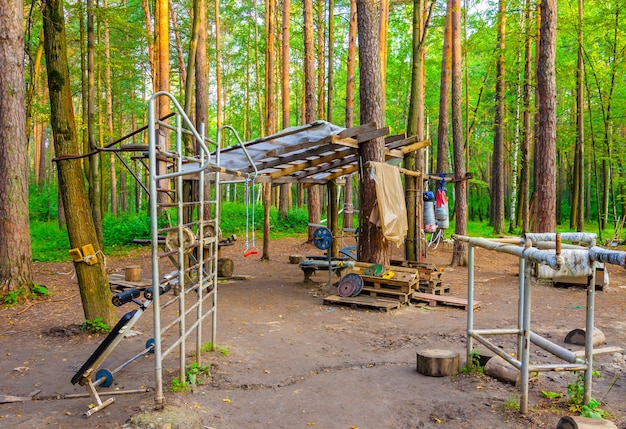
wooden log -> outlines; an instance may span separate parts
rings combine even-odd
[[[500,356],[495,355],[495,356],[488,360],[484,368],[484,373],[487,375],[497,379],[497,380],[515,385],[518,383],[520,376],[520,371]]]
[[[613,422],[607,420],[599,419],[588,418],[577,416],[565,416],[560,419],[557,425],[557,429],[619,429]]]
[[[568,344],[580,345],[584,346],[586,339],[586,331],[583,329],[574,329],[567,334],[564,341]],[[594,327],[592,339],[594,348],[606,342],[605,336],[601,330]]]
[[[132,282],[136,282],[140,281],[141,277],[141,267],[138,265],[131,265],[133,266],[129,266],[125,267],[125,281]]]
[[[417,352],[417,372],[423,375],[436,377],[457,375],[459,371],[459,353],[454,351],[438,349],[425,349]]]
[[[289,258],[289,263],[292,264],[298,264],[306,259],[305,258],[303,255],[290,255]]]
[[[234,271],[234,264],[233,260],[226,258],[222,258],[218,259],[218,277],[224,277],[228,278],[232,276]]]

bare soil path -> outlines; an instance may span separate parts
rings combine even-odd
[[[87,398],[60,399],[87,391],[70,383],[71,377],[102,339],[74,328],[84,320],[76,280],[71,276],[71,264],[36,263],[36,280],[50,289],[51,298],[0,310],[0,395],[24,396],[40,389],[34,401],[0,404],[0,427],[59,428],[169,427],[174,428],[451,428],[554,428],[562,415],[567,414],[567,384],[576,381],[571,373],[544,373],[530,385],[530,413],[525,417],[512,410],[519,399],[518,389],[490,378],[473,374],[441,378],[425,377],[416,372],[416,351],[424,346],[457,350],[464,356],[466,313],[456,307],[411,305],[389,312],[322,304],[323,297],[331,293],[326,272],[319,272],[306,284],[298,266],[289,264],[289,255],[322,253],[298,237],[272,241],[272,260],[264,263],[256,257],[243,258],[243,242],[223,249],[224,255],[235,260],[235,274],[253,276],[249,281],[228,281],[219,285],[218,344],[229,353],[210,352],[202,358],[212,365],[212,376],[191,393],[167,393],[167,411],[153,413],[153,359],[149,356],[138,360],[116,376],[112,388],[100,390],[105,399],[109,390],[148,389],[148,393],[119,395],[113,405],[87,419],[81,417],[91,400]],[[476,253],[476,298],[483,303],[475,313],[476,328],[514,328],[517,316],[517,259],[479,249]],[[533,286],[532,329],[563,346],[566,333],[575,328],[584,328],[586,290],[580,287],[558,288],[542,283]],[[610,266],[611,286],[596,295],[596,324],[606,335],[608,345],[626,348],[626,273],[620,268]],[[626,429],[626,363],[623,353],[598,356],[595,367],[602,377],[594,382],[593,397],[602,400],[602,408],[610,412],[618,427]],[[427,260],[445,269],[444,280],[454,296],[466,297],[467,269],[449,267],[450,249],[442,248]],[[142,334],[124,340],[108,362],[112,367],[141,350],[152,329],[148,312],[135,328]],[[139,263],[148,274],[150,263],[148,249],[139,249],[126,258],[108,258],[108,270],[120,272],[126,266]],[[542,350],[532,350],[534,361],[555,360]],[[541,391],[561,392],[563,399],[553,401],[542,397]],[[168,381],[175,375],[176,362],[165,362]],[[502,346],[513,352],[515,340],[503,338]],[[131,308],[119,308],[120,316]]]

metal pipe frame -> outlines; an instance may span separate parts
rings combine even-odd
[[[170,93],[158,92],[151,97],[148,105],[150,200],[150,210],[152,237],[152,273],[153,285],[158,285],[161,262],[170,259],[178,268],[176,275],[180,292],[176,298],[167,302],[165,306],[178,301],[177,317],[163,328],[159,294],[155,294],[153,312],[154,321],[155,383],[155,406],[158,410],[164,407],[163,381],[163,360],[173,349],[178,348],[180,379],[185,381],[187,340],[195,331],[196,359],[200,364],[202,341],[202,324],[212,316],[211,336],[214,344],[216,335],[217,283],[217,238],[208,240],[204,236],[206,224],[215,225],[215,231],[219,231],[219,174],[223,169],[219,167],[219,144],[213,157],[205,144],[204,127],[198,132],[174,97]],[[155,118],[155,102],[158,97],[167,98],[174,105],[175,125],[163,124]],[[157,236],[165,230],[177,232],[179,245],[171,252],[160,252]],[[157,136],[157,124],[175,134],[174,150],[159,151]],[[169,207],[176,209],[176,226],[159,229],[158,224],[159,209]],[[173,203],[158,204],[158,183],[166,180],[173,186]],[[190,179],[197,181],[198,187],[195,201],[183,201],[183,182]],[[184,156],[183,135],[191,135],[200,151],[197,157]],[[214,180],[209,184],[215,189],[216,201],[205,200],[205,176],[207,171],[215,172]],[[183,231],[187,227],[196,231],[199,238],[192,246],[184,246]],[[163,347],[164,333],[174,327],[178,330],[172,345]],[[156,163],[164,157],[169,158],[172,171],[159,173]],[[197,249],[197,257],[191,267],[188,262],[188,251]],[[184,214],[186,209],[195,210],[192,221],[185,223]],[[195,291],[196,297],[190,304],[185,301],[190,291]],[[210,214],[214,209],[215,217],[209,221],[204,220],[205,214]],[[186,318],[195,316],[188,327]],[[204,291],[207,286],[211,293],[204,295]],[[203,253],[207,249],[207,258]],[[202,306],[206,300],[208,305]]]
[[[586,333],[592,333],[594,328],[595,294],[595,262],[612,263],[626,268],[626,252],[605,249],[595,246],[596,234],[574,233],[558,234],[540,233],[538,234],[526,234],[519,242],[519,246],[513,245],[514,239],[500,240],[492,240],[453,235],[453,239],[468,242],[468,284],[467,299],[468,303],[467,322],[467,365],[471,364],[474,339],[520,370],[520,412],[525,415],[528,411],[528,394],[529,376],[530,372],[551,371],[585,371],[584,403],[588,404],[591,398],[593,365],[593,335],[589,334],[585,336],[585,359],[581,360],[572,352],[530,331],[531,321],[531,262],[546,264],[557,270],[564,263],[571,262],[561,256],[561,240],[586,243],[589,247],[573,245],[562,245],[571,251],[587,250],[587,254],[590,280],[587,286],[586,313]],[[474,329],[473,303],[474,299],[474,285],[475,245],[493,251],[512,254],[519,257],[518,316],[516,329]],[[510,356],[484,336],[487,335],[506,335],[513,334],[518,336],[517,360]],[[530,342],[569,363],[545,364],[530,364]],[[531,246],[535,244],[545,248],[555,248],[557,251],[539,250]]]

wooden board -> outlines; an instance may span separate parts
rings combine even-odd
[[[443,295],[438,295],[430,294],[419,292],[414,292],[411,297],[416,300],[428,302],[428,305],[434,307],[439,303],[452,306],[461,307],[466,311],[468,306],[467,299],[463,298],[456,297]],[[475,309],[481,305],[481,301],[474,301],[473,305]]]
[[[376,297],[371,297],[363,295],[359,295],[355,297],[342,297],[338,295],[331,295],[324,298],[323,302],[326,304],[352,305],[358,307],[374,308],[387,311],[398,308],[402,305],[401,301]]]
[[[112,289],[117,289],[122,290],[128,288],[141,288],[139,289],[147,288],[152,286],[151,280],[147,279],[141,279],[136,282],[130,282],[125,280],[124,274],[108,274],[108,280],[110,285]]]

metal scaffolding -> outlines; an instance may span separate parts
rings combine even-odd
[[[626,252],[603,249],[595,245],[596,234],[574,233],[557,234],[553,233],[525,234],[521,239],[501,240],[493,240],[453,235],[453,239],[468,243],[468,289],[467,338],[467,363],[471,362],[474,340],[480,343],[515,367],[520,371],[520,385],[521,391],[520,412],[524,414],[528,413],[528,390],[530,373],[544,371],[585,371],[584,403],[588,403],[591,397],[593,360],[593,342],[594,314],[596,262],[616,264],[626,268]],[[584,275],[589,279],[587,286],[585,352],[584,359],[579,358],[576,354],[550,341],[531,331],[531,263],[545,264],[556,270],[564,271],[573,275]],[[474,296],[474,247],[480,247],[493,251],[511,254],[519,257],[519,282],[517,327],[509,329],[475,329],[473,312]],[[567,363],[535,364],[530,363],[530,343],[549,352]],[[511,357],[487,337],[496,335],[517,335],[517,356]],[[562,240],[577,244],[562,244]]]

